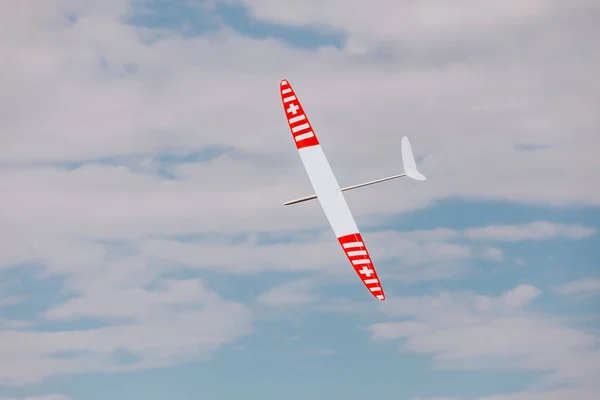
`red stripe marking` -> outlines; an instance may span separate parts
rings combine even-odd
[[[385,295],[382,286],[363,239],[360,233],[356,233],[337,238],[355,271],[363,283],[375,298],[380,295],[383,296],[380,300],[385,300]],[[353,242],[363,242],[362,246],[358,247],[344,248],[342,245]],[[352,256],[354,257],[349,256],[348,253],[353,251],[357,251],[360,250],[366,251],[367,255]],[[358,259],[368,260],[368,263],[355,265],[351,262]],[[370,281],[377,278],[377,282],[373,283],[366,283],[366,281]],[[372,288],[377,288],[381,288],[381,290],[371,291]]]
[[[280,82],[280,92],[286,120],[288,120],[288,124],[298,150],[305,147],[319,145],[319,142],[315,133],[302,106],[289,82],[285,79]],[[296,138],[301,135],[309,133],[309,132],[313,132],[313,136],[296,142]],[[303,115],[307,118],[302,120],[291,123],[290,124],[289,119]],[[292,132],[292,128],[300,126],[308,123],[309,126],[296,132]],[[295,99],[284,103],[284,100],[293,96],[297,98]],[[284,94],[281,92],[286,89],[291,89],[291,91]]]

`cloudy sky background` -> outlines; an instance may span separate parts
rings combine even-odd
[[[372,396],[414,400],[590,400],[600,398],[600,273],[599,133],[600,5],[594,0],[419,1],[129,0],[21,0],[0,2],[0,390],[1,400],[192,399],[361,399]],[[305,108],[342,186],[401,172],[400,138],[408,134],[426,182],[392,181],[346,194],[375,262],[389,299],[375,302],[351,270],[316,201],[283,208],[282,202],[312,193],[282,112],[278,83],[289,78]]]

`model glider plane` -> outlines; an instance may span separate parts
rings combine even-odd
[[[402,137],[402,159],[405,173],[343,188],[340,187],[306,114],[300,102],[288,81],[284,79],[280,83],[280,91],[286,118],[304,166],[314,190],[315,194],[286,202],[284,205],[295,204],[313,199],[318,199],[329,223],[355,271],[369,291],[379,300],[385,300],[384,291],[365,244],[342,192],[390,180],[406,176],[423,182],[426,178],[417,169],[413,154],[407,137]]]

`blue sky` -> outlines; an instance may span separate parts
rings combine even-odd
[[[599,321],[600,191],[592,184],[599,166],[594,151],[600,125],[593,106],[598,96],[588,79],[600,64],[597,50],[582,58],[569,44],[572,39],[586,41],[598,25],[588,17],[593,1],[560,6],[510,0],[500,8],[473,8],[461,0],[449,8],[433,2],[372,3],[324,1],[321,6],[263,1],[108,1],[101,4],[55,0],[40,9],[26,5],[6,24],[11,30],[5,45],[10,56],[0,98],[11,114],[0,125],[5,150],[0,159],[0,234],[0,400],[149,399],[357,399],[377,397],[414,400],[517,400],[592,399],[600,395],[595,377],[600,370]],[[307,111],[342,186],[398,173],[400,136],[408,135],[427,182],[393,181],[347,193],[347,197],[389,298],[376,302],[353,274],[316,201],[283,208],[282,203],[312,191],[283,118],[277,84],[288,77]]]

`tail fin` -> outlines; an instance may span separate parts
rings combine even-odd
[[[417,170],[416,164],[412,150],[407,136],[402,138],[401,144],[402,160],[404,169],[406,176],[416,180],[423,181],[427,178]]]

